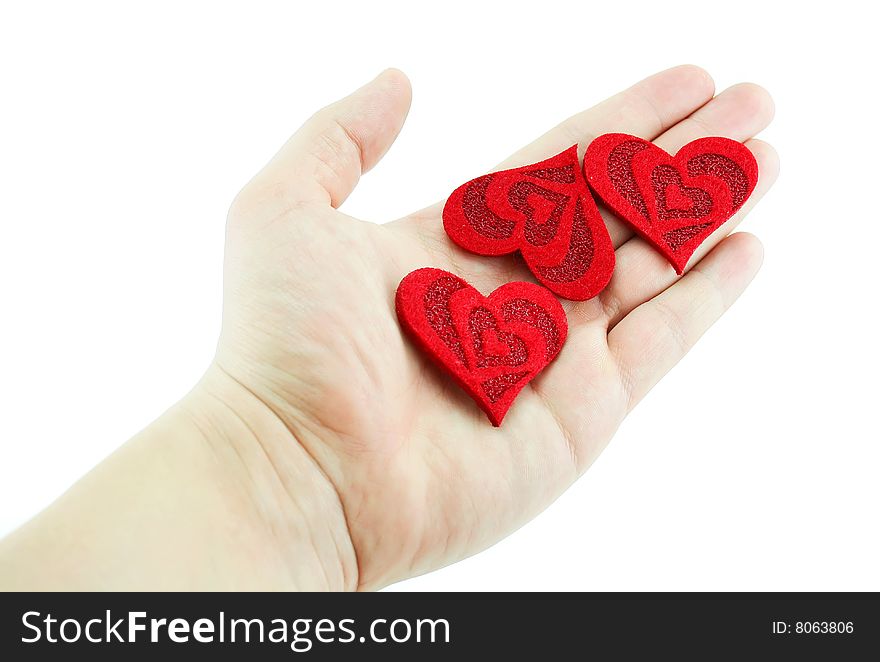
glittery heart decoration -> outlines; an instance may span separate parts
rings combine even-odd
[[[499,426],[518,393],[547,365],[557,356],[567,336],[567,320],[560,303],[548,290],[530,283],[514,282],[505,284],[486,297],[459,277],[440,269],[424,268],[409,273],[401,282],[396,293],[396,310],[401,325],[421,350],[451,375],[485,412],[493,425]]]
[[[585,300],[594,296],[607,285],[614,267],[614,250],[606,228],[584,179],[575,146],[545,161],[514,169],[496,172],[473,179],[456,189],[449,197],[443,211],[444,228],[451,239],[462,248],[481,255],[496,256],[519,251],[538,281],[557,295],[568,299]]]
[[[741,207],[753,191],[758,179],[757,163],[748,148],[736,141],[719,137],[702,138],[686,144],[674,157],[647,141],[627,134],[605,134],[594,140],[587,149],[584,161],[586,179],[599,197],[618,215],[632,225],[635,230],[665,256],[680,275],[698,246]]]

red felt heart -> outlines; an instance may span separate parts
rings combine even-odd
[[[397,316],[403,328],[429,357],[452,375],[455,381],[481,406],[494,426],[499,426],[518,393],[557,355],[566,339],[567,321],[563,308],[555,297],[546,289],[531,283],[513,282],[503,285],[486,297],[461,278],[440,269],[422,268],[407,274],[398,287],[396,297]]]
[[[607,285],[614,267],[614,251],[609,235],[583,177],[575,146],[545,161],[522,167],[481,176],[462,185],[451,194],[443,210],[443,221],[446,232],[459,246],[480,255],[495,256],[520,251],[528,267],[542,284],[561,297],[583,301],[594,296]]]
[[[701,138],[687,144],[673,157],[648,141],[626,134],[605,134],[595,139],[588,147],[584,160],[584,171],[590,186],[605,203],[666,257],[680,275],[698,246],[741,207],[753,191],[758,179],[758,168],[754,157],[748,148],[736,141],[720,137]]]

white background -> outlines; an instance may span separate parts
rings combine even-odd
[[[740,302],[634,413],[587,476],[538,519],[487,552],[441,571],[398,585],[397,589],[843,589],[880,589],[878,385],[877,273],[880,256],[875,21],[863,13],[870,3],[728,3],[444,2],[142,3],[4,3],[0,12],[0,390],[0,535],[20,524],[189,389],[211,359],[220,319],[223,230],[227,206],[240,187],[312,111],[355,88],[389,65],[401,67],[413,80],[414,101],[407,127],[388,156],[345,205],[345,212],[382,222],[435,201],[562,119],[658,69],[688,61],[710,70],[720,89],[743,79],[761,83],[776,96],[778,117],[762,137],[776,145],[783,161],[780,181],[743,226],[766,242],[766,266]]]

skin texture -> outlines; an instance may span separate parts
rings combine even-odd
[[[556,361],[523,390],[499,430],[490,426],[475,404],[402,336],[394,311],[394,291],[402,277],[418,267],[435,266],[460,275],[485,294],[511,280],[535,281],[518,257],[484,258],[460,250],[443,234],[441,202],[392,223],[377,226],[336,211],[364,173],[379,161],[402,127],[411,100],[405,75],[390,69],[348,97],[314,114],[235,199],[227,223],[223,327],[215,360],[193,392],[87,476],[46,511],[0,543],[0,588],[185,588],[372,589],[449,564],[488,547],[541,512],[592,464],[627,414],[746,288],[761,264],[762,248],[752,234],[729,234],[777,178],[778,159],[770,146],[752,138],[772,120],[773,103],[762,87],[739,84],[715,96],[711,77],[698,67],[684,66],[662,72],[567,120],[497,166],[503,169],[540,161],[577,142],[581,153],[595,135],[615,131],[640,135],[672,153],[693,139],[715,134],[746,142],[759,163],[760,181],[745,207],[699,248],[683,277],[623,224],[602,210],[616,249],[617,266],[609,286],[599,297],[585,302],[564,301],[570,324],[568,341]]]

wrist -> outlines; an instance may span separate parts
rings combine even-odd
[[[332,485],[282,422],[257,398],[214,365],[191,393],[85,476],[49,508],[0,543],[0,589],[55,590],[354,590],[358,585],[357,564],[340,502]]]
[[[292,432],[269,406],[215,363],[195,388],[179,405],[198,431],[210,453],[229,475],[241,510],[236,518],[249,533],[251,546],[262,548],[257,556],[267,555],[273,559],[271,575],[277,575],[278,590],[355,590],[358,586],[358,564],[342,504],[334,485]]]

